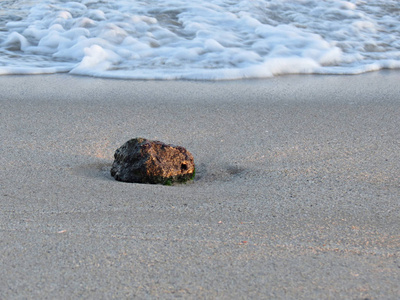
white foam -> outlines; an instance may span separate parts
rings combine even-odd
[[[3,14],[4,21],[0,21],[0,74],[27,74],[69,72],[74,74],[116,78],[149,79],[197,79],[214,80],[269,77],[282,74],[356,74],[388,68],[400,68],[400,26],[398,20],[399,2],[392,0],[384,1],[376,0],[328,1],[310,0],[306,1],[262,0],[199,0],[193,3],[181,0],[167,0],[158,2],[118,0],[93,1],[89,0],[72,1],[56,0],[32,1],[24,0],[10,1],[4,0],[1,5],[3,10],[8,10],[9,14]]]

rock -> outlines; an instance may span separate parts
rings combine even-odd
[[[150,183],[155,184],[160,183],[169,185],[175,182],[185,182],[194,179],[195,173],[195,166],[192,154],[182,147],[178,146],[168,145],[159,141],[153,141],[142,138],[136,138],[128,141],[117,150],[114,155],[115,159],[111,169],[111,174],[116,180],[125,182],[146,183]]]

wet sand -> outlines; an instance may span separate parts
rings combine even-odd
[[[400,299],[400,73],[394,70],[353,76],[286,76],[263,80],[215,82],[110,80],[64,75],[0,76],[0,209],[0,247],[1,251],[0,288],[3,299],[26,298],[135,298],[239,299]],[[186,147],[195,156],[196,178],[193,183],[173,186],[130,184],[115,181],[109,174],[114,151],[132,137],[144,137]]]

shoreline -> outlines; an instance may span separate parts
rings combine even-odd
[[[66,74],[0,76],[1,140],[0,202],[2,213],[0,221],[2,264],[0,288],[5,298],[128,297],[172,298],[178,296],[189,298],[306,298],[397,299],[400,295],[400,236],[398,232],[400,216],[400,99],[399,71],[386,70],[358,75],[290,75],[258,80],[222,81],[137,81],[73,76]],[[128,140],[139,136],[185,147],[195,156],[196,177],[193,183],[173,186],[130,184],[114,181],[109,173],[115,150]]]

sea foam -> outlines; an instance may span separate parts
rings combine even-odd
[[[140,79],[192,79],[215,80],[250,78],[263,78],[283,74],[355,74],[387,68],[400,68],[400,5],[398,1],[361,0],[345,1],[299,0],[295,1],[273,0],[201,0],[190,2],[177,0],[149,1],[108,0],[100,1],[85,0],[77,1],[49,0],[40,1],[17,0],[0,2],[0,74],[30,74],[68,72],[72,74],[117,78]]]

